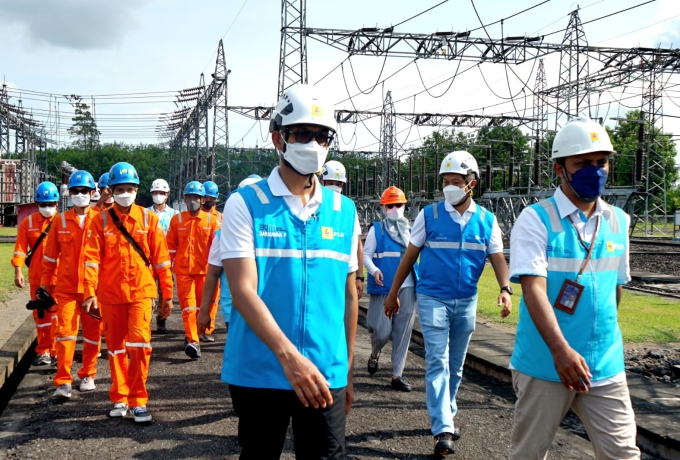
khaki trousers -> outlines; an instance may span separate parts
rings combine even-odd
[[[640,459],[640,452],[636,445],[636,425],[626,381],[592,388],[585,394],[566,389],[561,383],[534,378],[520,372],[512,370],[513,386],[518,399],[515,408],[510,459],[534,460],[545,459],[557,430],[570,407],[583,422],[598,460],[610,459],[615,460]]]

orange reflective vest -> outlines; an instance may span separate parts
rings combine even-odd
[[[128,214],[124,214],[113,206],[123,225],[143,251],[152,266],[147,266],[141,257],[116,226],[107,211],[102,211],[95,216],[88,232],[84,258],[84,299],[95,296],[99,285],[100,294],[106,298],[107,304],[116,304],[129,303],[158,296],[152,270],[157,274],[164,298],[172,298],[173,290],[171,263],[163,231],[155,214],[133,203]]]
[[[19,227],[13,255],[11,262],[12,266],[17,267],[23,267],[30,248],[34,250],[30,266],[28,272],[28,277],[29,285],[37,286],[41,284],[41,263],[43,255],[43,251],[50,239],[50,234],[42,241],[40,247],[33,248],[40,235],[47,227],[54,217],[50,218],[45,218],[38,212],[30,215],[22,221]],[[54,285],[54,280],[49,280],[48,286]]]
[[[179,275],[203,275],[207,273],[208,257],[215,230],[220,229],[221,223],[213,214],[200,210],[194,218],[187,210],[172,217],[167,235],[167,239],[170,256],[174,262],[174,272]]]
[[[74,209],[58,214],[49,234],[49,241],[43,252],[41,285],[46,285],[49,280],[56,277],[58,281],[55,286],[55,293],[70,294],[83,294],[84,265],[83,250],[86,235],[97,212],[90,208],[85,217],[82,230],[78,216]]]

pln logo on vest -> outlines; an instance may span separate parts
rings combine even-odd
[[[327,239],[332,240],[334,239],[334,235],[333,228],[331,227],[326,227],[322,226],[321,229],[322,239]]]
[[[611,241],[607,241],[606,244],[607,252],[614,252],[618,250],[624,250],[624,245],[622,244],[616,244]]]

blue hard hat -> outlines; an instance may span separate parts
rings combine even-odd
[[[196,181],[190,181],[186,186],[184,191],[184,195],[193,194],[200,195],[198,196],[204,197],[206,194],[203,186],[200,182]]]
[[[105,187],[108,187],[109,173],[107,172],[103,174],[102,174],[99,179],[97,186],[101,189]]]
[[[89,172],[82,170],[77,170],[71,174],[67,186],[69,189],[75,187],[87,187],[91,189],[95,189],[96,185],[93,176]]]
[[[34,201],[38,203],[51,202],[55,202],[59,201],[60,195],[57,187],[51,182],[47,181],[39,184],[35,191]]]
[[[203,187],[205,191],[205,196],[209,196],[211,197],[218,198],[219,189],[216,183],[212,181],[205,181],[207,182],[203,183]]]
[[[135,168],[130,164],[126,162],[119,162],[112,166],[108,174],[108,186],[111,187],[121,184],[130,184],[139,185],[139,178]]]

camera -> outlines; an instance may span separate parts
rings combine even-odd
[[[26,305],[27,310],[38,310],[38,318],[43,319],[46,312],[52,313],[56,310],[50,310],[56,303],[53,297],[43,288],[39,287],[35,293],[36,300],[30,300]]]

